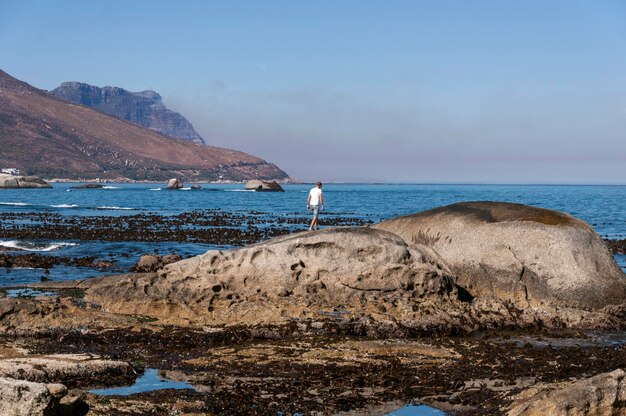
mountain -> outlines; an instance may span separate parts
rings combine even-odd
[[[0,168],[18,168],[22,173],[50,178],[89,179],[95,178],[145,180],[163,180],[173,177],[179,177],[185,180],[208,180],[287,179],[288,175],[273,164],[239,151],[202,145],[166,136],[153,130],[147,129],[87,107],[65,101],[16,79],[0,70]]]
[[[155,130],[169,136],[192,141],[199,144],[205,144],[204,140],[194,129],[191,123],[180,114],[169,110],[162,102],[162,98],[158,93],[149,90],[135,93],[116,87],[99,87],[77,82],[66,82],[50,92],[54,95],[68,101],[94,108],[100,111],[139,125],[143,127]]]

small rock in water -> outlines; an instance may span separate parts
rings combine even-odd
[[[269,182],[257,180],[249,180],[245,185],[245,190],[253,190],[259,192],[284,192],[283,188],[275,181]]]
[[[167,184],[167,189],[178,189],[183,188],[184,184],[182,180],[175,178],[171,179],[170,179]]]
[[[70,189],[100,189],[104,188],[104,185],[91,183],[87,183],[89,184],[84,184],[70,187]]]

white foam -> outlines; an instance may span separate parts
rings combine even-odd
[[[163,189],[161,188],[152,188],[148,190],[152,191],[160,191]]]
[[[103,186],[102,189],[120,189],[119,187],[111,186]]]
[[[32,205],[32,204],[20,202],[0,202],[0,205],[18,206],[28,206]]]
[[[104,210],[137,210],[134,208],[127,207],[111,206],[99,206],[95,208],[97,209]]]
[[[255,190],[253,189],[227,189],[224,191],[231,192],[255,192]]]
[[[76,243],[54,242],[45,244],[32,243],[27,241],[9,240],[11,241],[0,241],[0,245],[9,248],[13,248],[25,251],[40,252],[46,252],[56,250],[65,247],[69,247],[78,246],[78,244]]]
[[[181,188],[178,190],[185,191],[191,190],[191,187],[186,187],[188,188]]]
[[[56,205],[51,205],[51,207],[56,208],[75,208],[79,206],[75,204],[58,204]]]

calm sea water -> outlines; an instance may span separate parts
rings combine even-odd
[[[391,217],[412,213],[457,202],[482,200],[516,202],[565,212],[586,221],[604,238],[626,239],[626,186],[478,185],[411,185],[389,184],[325,184],[324,196],[327,211],[322,215],[355,217],[374,222]],[[73,184],[54,184],[53,189],[0,190],[0,213],[54,212],[66,216],[124,216],[142,213],[155,213],[168,216],[201,209],[218,209],[231,213],[262,212],[267,217],[300,217],[306,215],[305,204],[310,185],[285,185],[285,193],[260,193],[244,191],[241,184],[204,184],[200,190],[167,191],[155,184],[107,184],[106,189],[88,190],[69,189]],[[154,242],[114,242],[92,241],[14,241],[0,240],[0,245],[26,247],[44,254],[78,257],[91,256],[116,261],[117,267],[113,272],[125,272],[134,264],[140,255],[158,250],[162,254],[173,251],[185,256],[198,254],[220,246],[208,244],[178,243],[164,241]],[[40,281],[42,270],[0,270],[0,285],[5,286]],[[54,267],[47,276],[51,280],[86,278],[106,273],[91,269],[64,267]],[[626,258],[617,255],[617,262],[626,269]],[[293,225],[293,229],[306,229],[306,223]],[[13,225],[5,222],[0,227]]]

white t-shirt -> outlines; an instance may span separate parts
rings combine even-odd
[[[321,194],[322,196],[322,191],[319,187],[315,187],[311,189],[309,194],[310,198],[310,205],[319,205],[320,199]]]

